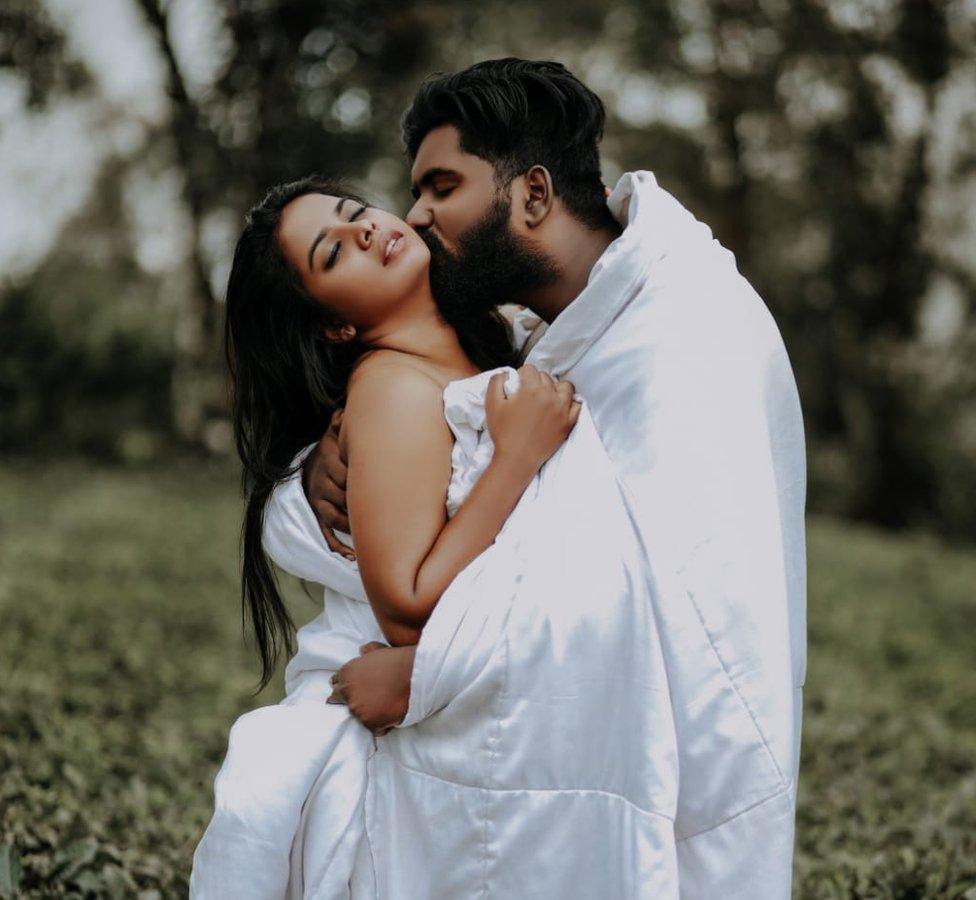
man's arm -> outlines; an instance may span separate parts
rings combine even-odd
[[[277,485],[269,498],[264,517],[263,544],[266,553],[282,569],[300,578],[328,586],[347,596],[366,602],[367,598],[358,572],[341,553],[331,549],[327,543],[315,512],[306,497],[302,484],[302,470],[300,467],[294,474]],[[317,445],[311,445],[298,454],[295,461],[304,461]]]
[[[345,556],[349,559],[355,559],[355,552],[336,535],[336,530],[350,535],[345,496],[347,469],[339,449],[338,438],[344,410],[339,408],[332,416],[329,427],[305,459],[302,469],[302,485],[306,498],[315,514],[329,549]]]
[[[326,702],[347,705],[351,714],[376,735],[383,735],[402,722],[409,708],[413,666],[417,648],[413,645],[390,647],[374,641],[362,646],[359,657],[349,661],[333,676],[333,692]]]

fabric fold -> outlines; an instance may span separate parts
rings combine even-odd
[[[623,175],[607,202],[624,229],[595,265],[583,293],[546,328],[527,310],[516,313],[512,334],[535,340],[526,361],[573,382],[587,404],[569,442],[547,463],[492,545],[455,579],[432,614],[418,644],[407,719],[377,742],[365,762],[364,835],[355,857],[330,857],[336,883],[350,884],[353,898],[555,897],[678,897],[682,900],[786,900],[790,896],[795,804],[806,662],[805,455],[802,415],[790,364],[772,316],[711,232],[644,171]],[[296,475],[276,490],[266,520],[265,547],[283,568],[327,586],[325,611],[300,632],[299,651],[287,670],[289,698],[314,698],[350,644],[373,639],[378,630],[353,564],[328,550]],[[480,421],[489,372],[449,385],[444,410],[456,439],[448,510],[455,512],[491,456]],[[348,823],[353,797],[318,777],[306,795],[293,791],[290,800],[322,816],[280,818],[282,833],[298,819],[291,858],[318,859],[331,831]],[[254,858],[271,873],[289,870],[269,858],[256,822]],[[306,759],[320,753],[313,728]]]
[[[381,897],[461,897],[480,891],[491,897],[679,896],[674,825],[678,779],[674,726],[661,643],[642,567],[640,549],[611,465],[585,403],[573,432],[524,493],[493,544],[458,575],[440,599],[423,630],[414,663],[409,710],[402,724],[380,740],[369,768],[369,833]],[[444,409],[456,437],[457,461],[476,461],[464,484],[474,484],[489,459],[490,436],[484,428],[485,393],[493,371],[449,386]],[[404,821],[436,821],[450,809],[444,830],[405,828]],[[451,892],[462,880],[469,893]],[[576,854],[585,838],[588,853]]]

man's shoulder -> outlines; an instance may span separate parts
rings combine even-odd
[[[515,304],[506,304],[498,307],[498,311],[503,317],[508,325],[512,345],[518,354],[518,362],[522,363],[545,332],[548,326],[539,316],[526,307]]]
[[[548,328],[548,324],[544,321],[540,319],[532,328],[528,333],[519,351],[519,362],[523,363],[535,346],[543,336]]]

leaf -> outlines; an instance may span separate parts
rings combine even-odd
[[[69,843],[58,851],[53,859],[54,870],[63,870],[62,874],[63,878],[70,878],[94,861],[98,851],[97,842],[91,837]]]
[[[86,895],[105,896],[102,879],[92,871],[88,870],[80,873],[74,880],[75,885]]]
[[[75,767],[68,763],[62,765],[62,773],[66,781],[78,790],[83,790],[86,786],[86,780],[83,774]]]
[[[130,875],[125,870],[113,865],[106,865],[102,870],[102,882],[105,895],[111,900],[125,900],[137,893],[137,885]]]
[[[18,892],[22,870],[20,859],[15,847],[3,844],[0,848],[0,898],[14,898]]]

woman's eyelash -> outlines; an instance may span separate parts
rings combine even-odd
[[[334,245],[334,246],[325,265],[325,269],[329,269],[333,267],[341,249],[341,240]],[[363,212],[367,211],[368,207],[367,205],[361,205],[357,211],[352,215],[348,221],[351,222],[358,218]]]

